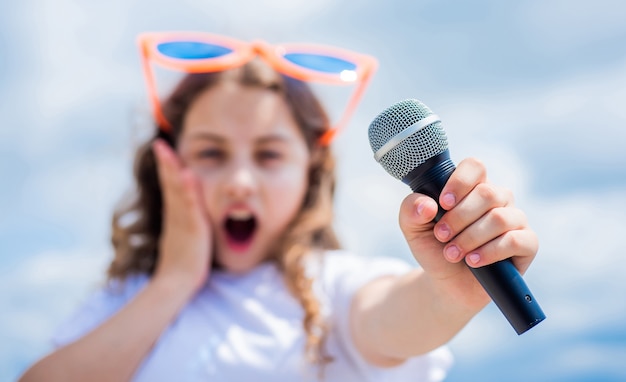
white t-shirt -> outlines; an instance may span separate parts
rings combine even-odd
[[[134,381],[255,381],[316,381],[318,372],[304,360],[305,335],[302,326],[303,311],[299,303],[290,295],[276,266],[270,263],[265,263],[240,276],[214,270],[204,286],[162,334],[135,374]],[[327,351],[335,360],[326,366],[324,381],[442,381],[453,360],[450,352],[444,347],[422,356],[413,358],[395,368],[378,368],[367,363],[356,350],[350,336],[348,312],[352,296],[361,286],[380,276],[404,273],[410,269],[409,265],[399,259],[361,257],[342,251],[331,251],[324,254],[322,263],[315,263],[307,270],[318,274],[316,289],[330,324]],[[134,276],[127,279],[123,285],[109,286],[97,291],[58,331],[52,340],[56,346],[61,346],[77,339],[99,325],[132,299],[148,282],[148,276]]]

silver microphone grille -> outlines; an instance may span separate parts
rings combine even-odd
[[[416,99],[408,99],[397,103],[391,106],[378,115],[371,123],[368,130],[370,144],[376,159],[389,174],[401,180],[411,171],[431,158],[444,152],[448,147],[447,137],[439,119],[426,105]]]

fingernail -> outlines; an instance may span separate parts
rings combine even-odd
[[[447,192],[449,193],[445,193],[442,198],[443,203],[447,206],[451,206],[455,205],[456,201],[456,200],[455,196],[451,193]]]
[[[439,224],[437,227],[437,233],[438,238],[442,241],[446,241],[450,236],[450,231],[449,227],[445,224]]]
[[[477,264],[480,260],[480,255],[477,253],[473,253],[469,255],[468,254],[468,258],[471,264]]]
[[[455,261],[459,258],[460,254],[460,252],[459,248],[455,245],[451,245],[446,248],[444,253],[447,259],[451,261]]]
[[[423,202],[422,202],[417,205],[416,211],[418,215],[422,215],[423,211],[425,207],[425,203]]]

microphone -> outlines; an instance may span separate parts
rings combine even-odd
[[[439,197],[444,186],[456,167],[450,158],[446,134],[442,127],[440,118],[421,102],[414,99],[408,99],[394,104],[379,114],[371,123],[368,131],[370,144],[375,158],[389,174],[409,185],[413,192],[425,194],[437,201],[439,208],[434,220],[438,221],[446,211],[439,204]],[[476,268],[468,267],[515,330],[520,335],[544,320],[545,315],[520,274],[511,261],[507,259],[485,266]]]

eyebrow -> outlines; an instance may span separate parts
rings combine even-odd
[[[270,133],[272,134],[264,135],[255,139],[255,143],[260,144],[266,144],[274,142],[279,142],[288,143],[292,141],[291,137],[282,134]],[[208,132],[204,132],[200,131],[202,132],[197,132],[189,134],[189,138],[193,140],[207,140],[214,141],[218,143],[226,143],[227,139],[220,135]]]
[[[223,143],[227,140],[225,138],[219,135],[211,133],[200,131],[202,132],[195,132],[190,134],[189,138],[193,140],[208,140],[215,141],[219,143]]]
[[[262,144],[270,143],[275,142],[279,142],[288,143],[292,141],[291,137],[280,134],[269,134],[271,135],[261,136],[261,137],[257,139],[257,143]]]

